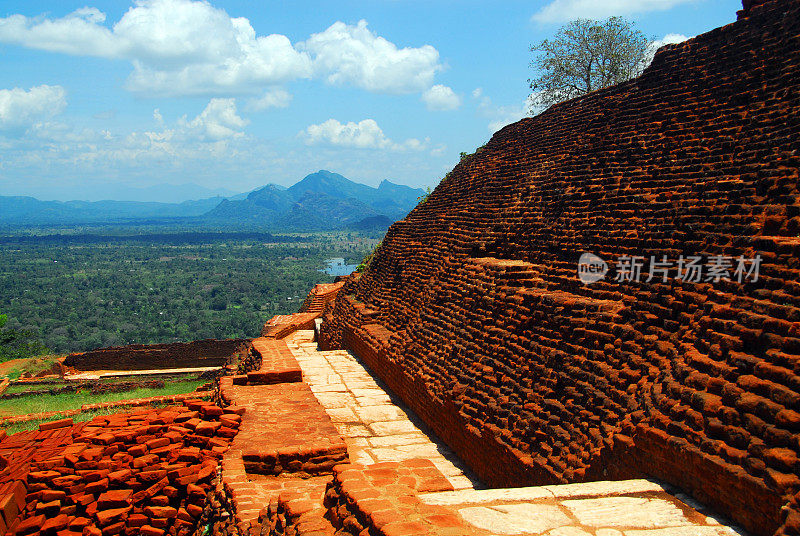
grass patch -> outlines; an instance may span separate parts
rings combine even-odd
[[[89,421],[97,416],[108,415],[126,412],[142,408],[108,408],[84,411],[79,414],[72,417],[74,423]],[[4,428],[8,435],[20,432],[33,430],[37,430],[40,424],[61,419],[61,415],[49,418],[41,419],[11,424]],[[148,406],[152,408],[162,408],[173,404],[161,403],[155,403]]]
[[[158,380],[164,381],[165,384],[181,381],[200,379],[200,375],[196,372],[191,374],[178,374],[166,375],[160,374],[111,377],[107,377],[96,380],[89,380],[85,381],[84,386],[90,384],[111,385]],[[80,384],[76,381],[65,381],[60,379],[51,381],[47,383],[28,383],[24,381],[12,383],[3,393],[11,394],[28,392],[32,393],[65,387],[70,387],[77,388]]]
[[[8,387],[4,392],[10,394],[28,392],[46,391],[51,389],[63,386],[60,384],[53,383],[55,384],[35,384],[31,385],[19,384],[13,384]]]
[[[0,414],[5,416],[78,409],[84,404],[114,402],[123,400],[161,396],[166,396],[189,393],[207,382],[206,380],[188,380],[166,384],[163,388],[140,388],[124,392],[108,393],[93,395],[90,389],[83,389],[76,392],[51,395],[47,394],[34,395],[12,399],[0,400]]]
[[[9,435],[20,432],[32,430],[37,430],[40,424],[61,419],[61,415],[44,419],[39,419],[11,424],[5,427],[5,431]],[[101,415],[107,415],[119,412],[120,408],[107,408],[102,409],[87,411],[72,417],[74,423],[81,422],[90,420],[96,416]]]

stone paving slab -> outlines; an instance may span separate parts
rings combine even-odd
[[[314,341],[314,330],[301,330],[283,339],[302,370],[304,380],[328,414],[341,435],[351,440],[347,442],[351,462],[365,465],[386,462],[396,462],[418,458],[427,458],[442,472],[455,489],[472,489],[482,485],[446,445],[433,435],[404,404],[391,398],[380,381],[375,379],[359,360],[345,350],[319,351]]]
[[[456,504],[487,503],[498,501],[535,501],[543,499],[563,499],[579,497],[603,496],[664,491],[664,487],[654,480],[640,479],[621,481],[604,481],[559,485],[512,488],[501,488],[477,490],[467,490],[420,495],[421,500],[427,504],[435,504],[439,505]]]
[[[473,527],[494,534],[550,536],[729,536],[746,534],[743,530],[729,525],[726,520],[697,510],[691,505],[682,501],[657,481],[640,479],[623,481],[607,481],[551,486],[482,490],[461,490],[449,492],[423,493],[418,496],[423,503],[433,506],[445,506],[454,510]]]
[[[388,394],[379,379],[374,378],[352,354],[343,350],[319,351],[310,330],[296,332],[284,340],[303,371],[304,379],[346,442],[352,463],[367,468],[376,464],[427,459],[443,474],[455,490],[418,494],[418,501],[432,508],[442,508],[470,527],[469,534],[501,535],[506,534],[546,536],[728,536],[745,533],[740,529],[728,526],[726,521],[700,512],[668,491],[657,481],[644,479],[502,489],[480,489],[481,483],[469,474],[455,455],[420,423],[414,414]]]

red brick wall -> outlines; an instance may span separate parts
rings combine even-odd
[[[497,133],[484,149],[462,161],[423,204],[391,227],[368,273],[349,281],[325,314],[321,345],[351,347],[490,484],[503,486],[653,475],[680,486],[758,534],[795,530],[796,507],[780,510],[800,488],[800,193],[797,188],[800,156],[800,2],[770,1],[753,5],[741,20],[682,44],[664,47],[641,78],[551,108],[540,116],[510,125]],[[577,261],[582,252],[594,252],[612,263],[622,255],[762,256],[759,282],[616,282],[610,277],[588,286],[577,280]]]
[[[239,351],[245,351],[250,339],[228,339],[224,340],[206,339],[193,342],[146,345],[135,345],[101,348],[82,353],[71,354],[64,360],[64,365],[80,370],[140,370],[197,367],[224,366],[230,356]]]

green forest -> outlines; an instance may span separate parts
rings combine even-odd
[[[0,312],[9,317],[3,330],[28,331],[56,354],[114,345],[159,343],[212,338],[256,337],[263,323],[275,314],[295,313],[314,284],[334,280],[322,271],[328,258],[344,257],[347,263],[358,263],[379,240],[351,232],[278,236],[241,233],[125,233],[118,229],[111,235],[72,233],[31,237],[17,235],[0,237]]]

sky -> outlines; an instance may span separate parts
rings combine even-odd
[[[656,43],[678,42],[735,21],[740,0],[378,0],[308,1],[194,0],[76,1],[3,0],[0,4],[0,195],[30,195],[44,200],[127,198],[134,189],[191,183],[213,191],[245,192],[272,182],[287,186],[322,168],[375,187],[384,179],[416,187],[434,186],[457,163],[460,151],[470,152],[487,141],[497,129],[526,116],[532,45],[552,36],[560,26],[576,18],[602,19],[622,15]]]

